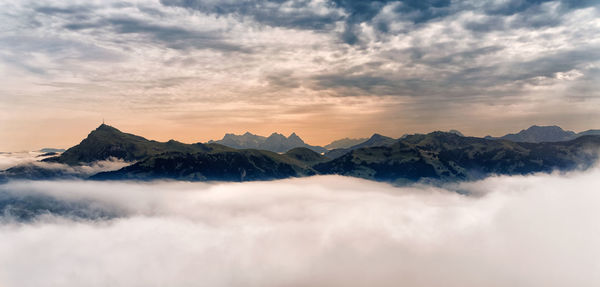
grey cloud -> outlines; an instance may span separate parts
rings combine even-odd
[[[223,15],[233,15],[239,17],[250,17],[256,21],[270,26],[319,30],[330,28],[332,24],[342,19],[342,16],[334,11],[330,11],[324,14],[313,11],[307,6],[311,1],[304,0],[298,1],[280,0],[258,1],[214,1],[192,0],[161,0],[161,3],[166,6],[174,6],[197,10],[207,13]],[[288,5],[292,11],[283,11],[280,9],[283,4]]]
[[[341,89],[346,91],[343,95],[349,96],[369,94],[374,95],[400,95],[403,91],[407,91],[406,86],[403,86],[402,83],[386,77],[377,75],[337,73],[335,74],[325,74],[312,77],[316,84],[315,89]],[[352,89],[357,89],[358,94],[352,93]]]
[[[148,37],[151,42],[159,43],[173,49],[186,49],[190,48],[199,49],[212,49],[225,52],[250,52],[249,48],[233,43],[228,42],[222,37],[218,31],[200,31],[192,30],[176,26],[161,25],[149,23],[145,21],[132,18],[109,18],[94,22],[82,23],[70,23],[63,26],[67,29],[72,30],[99,29],[107,29],[113,31],[118,34],[135,34]]]
[[[38,13],[53,15],[58,14],[65,14],[69,15],[78,14],[85,14],[92,11],[94,9],[90,6],[69,6],[65,7],[49,6],[39,6],[34,8],[34,11]]]
[[[514,80],[525,79],[539,76],[548,77],[552,77],[555,73],[562,72],[566,72],[578,68],[583,68],[582,66],[590,63],[590,60],[596,59],[600,59],[600,47],[591,47],[586,49],[577,49],[544,55],[536,59],[519,63],[515,63],[512,69],[515,71],[509,80]]]
[[[198,49],[208,48],[221,51],[236,52],[248,52],[247,48],[234,44],[229,43],[220,37],[216,31],[209,31],[203,32],[190,30],[179,27],[150,24],[134,19],[108,19],[104,22],[118,33],[125,34],[133,33],[138,34],[147,35],[165,44],[171,48],[178,49],[185,49],[191,47]]]
[[[515,0],[499,2],[489,1],[480,2],[439,0],[429,1],[408,0],[398,1],[375,1],[331,0],[327,6],[332,10],[325,15],[315,13],[308,8],[309,1],[294,1],[288,0],[219,2],[203,0],[161,0],[162,5],[174,6],[197,10],[207,13],[221,15],[234,15],[242,18],[249,17],[256,21],[267,25],[280,27],[317,30],[332,29],[334,23],[343,22],[345,27],[340,36],[342,41],[348,44],[359,44],[361,32],[359,24],[366,23],[372,26],[378,33],[386,34],[390,33],[389,28],[393,23],[407,21],[417,25],[424,24],[466,11],[472,11],[478,14],[487,15],[487,19],[482,22],[468,22],[465,27],[477,32],[486,32],[516,28],[535,28],[547,26],[557,26],[563,21],[560,16],[572,10],[593,6],[598,1],[562,1],[556,2],[545,0]],[[376,16],[383,11],[384,7],[393,7],[394,18],[380,19],[375,20]],[[548,13],[548,4],[559,3],[558,14],[552,15]],[[282,12],[277,8],[283,4],[290,6],[293,12]],[[517,15],[506,27],[508,16]],[[339,8],[343,13],[334,12]]]

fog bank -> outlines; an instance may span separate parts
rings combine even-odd
[[[19,181],[0,185],[0,207],[3,215],[0,228],[0,282],[2,286],[451,286],[597,286],[600,282],[600,225],[596,222],[600,215],[600,170],[596,168],[585,172],[563,174],[493,177],[478,182],[464,183],[441,188],[423,185],[402,188],[364,180],[335,176],[324,176],[267,182],[231,183],[38,181]],[[25,221],[14,213],[30,211]],[[43,205],[17,204],[24,202],[30,203],[42,198]],[[455,191],[470,193],[463,196]]]

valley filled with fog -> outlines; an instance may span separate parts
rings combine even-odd
[[[161,181],[141,182],[130,181],[100,182],[80,180],[33,181],[10,181],[0,185],[0,285],[5,286],[396,286],[597,286],[600,282],[600,243],[599,204],[600,168],[593,168],[586,171],[563,173],[490,177],[480,181],[434,186],[419,184],[402,187],[349,177],[325,176],[241,183]]]

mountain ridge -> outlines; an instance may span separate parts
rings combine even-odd
[[[495,174],[525,174],[558,170],[564,171],[589,167],[598,160],[600,148],[600,135],[585,135],[569,141],[533,143],[512,141],[504,139],[489,139],[473,137],[465,137],[453,132],[434,132],[427,134],[406,135],[398,140],[374,133],[369,140],[354,146],[336,157],[329,157],[329,153],[322,155],[306,147],[297,147],[282,153],[256,149],[236,149],[215,143],[203,144],[185,144],[172,140],[165,142],[152,141],[136,135],[124,133],[113,127],[102,125],[90,133],[81,143],[68,149],[58,156],[44,159],[43,162],[56,163],[74,166],[89,164],[111,158],[119,159],[128,162],[127,166],[111,171],[100,172],[89,178],[97,180],[139,180],[168,179],[197,181],[216,180],[234,181],[267,180],[323,174],[334,174],[402,184],[417,181],[438,181],[442,182],[472,180]],[[1,173],[0,178],[17,178],[24,174],[34,179],[38,176],[46,179],[68,175],[38,166],[33,168],[15,166]],[[281,139],[284,135],[273,133],[273,139]]]
[[[565,130],[560,127],[555,125],[549,126],[543,126],[533,125],[528,128],[522,130],[517,133],[510,133],[500,137],[487,136],[483,138],[495,140],[502,139],[517,142],[530,142],[534,143],[549,142],[559,142],[572,140],[585,135],[600,135],[600,130],[589,130],[578,133],[569,130]]]
[[[284,153],[294,148],[301,147],[308,148],[316,152],[321,153],[327,152],[327,149],[319,146],[314,146],[307,144],[294,132],[287,137],[282,134],[274,132],[267,137],[253,134],[249,132],[247,132],[241,135],[237,135],[232,133],[228,133],[220,140],[211,140],[207,143],[215,143],[237,149],[260,149],[267,150],[278,153]]]
[[[386,136],[385,136],[375,133],[365,141],[362,142],[347,148],[342,148],[330,150],[329,152],[325,153],[325,156],[331,159],[337,158],[353,150],[366,147],[378,146],[382,146],[392,144],[397,140]]]

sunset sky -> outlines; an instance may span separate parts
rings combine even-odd
[[[55,1],[2,0],[0,7],[0,151],[15,151],[48,147],[68,147],[76,144],[105,119],[107,124],[151,139],[196,142],[220,138],[226,133],[296,133],[309,143],[323,145],[341,137],[366,137],[375,132],[394,137],[409,133],[456,129],[473,136],[498,135],[518,131],[531,125],[557,125],[577,132],[600,127],[600,1],[491,0],[367,1],[276,0],[268,1],[223,0]]]

